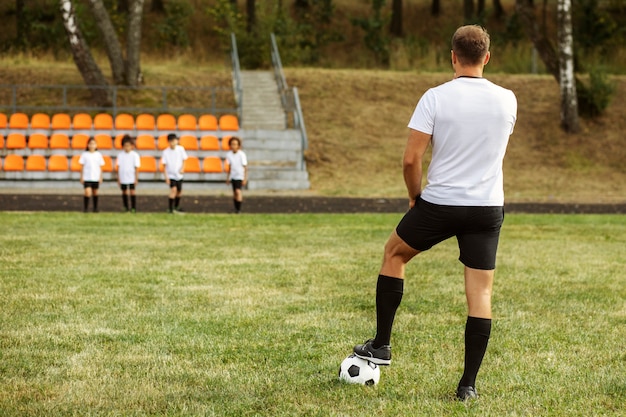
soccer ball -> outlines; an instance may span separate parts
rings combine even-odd
[[[349,383],[365,385],[376,385],[380,379],[380,369],[378,365],[358,357],[354,354],[352,354],[342,361],[339,371],[339,379]]]

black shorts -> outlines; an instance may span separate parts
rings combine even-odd
[[[496,261],[496,255],[500,232],[504,217],[504,208],[500,206],[456,206],[438,205],[419,199],[414,207],[407,212],[396,228],[396,232],[403,241],[416,250],[425,251],[437,244],[451,237],[456,236],[460,252],[459,260],[466,266],[473,269],[488,270],[495,269]]]
[[[135,190],[135,185],[134,183],[132,184],[121,184],[120,186],[122,191],[125,191],[129,189],[132,191],[133,190]]]
[[[183,180],[178,180],[170,179],[169,187],[172,188],[176,188],[179,193],[182,190]]]
[[[94,190],[98,190],[99,188],[99,182],[95,181],[84,181],[84,183],[83,184],[85,189],[87,188],[91,188]]]
[[[231,180],[231,183],[233,191],[237,190],[241,190],[243,186],[243,180]]]

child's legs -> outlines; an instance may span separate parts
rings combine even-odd
[[[169,196],[170,199],[174,199],[177,195],[178,192],[176,186],[172,186],[170,189]]]
[[[234,199],[237,201],[242,201],[243,197],[242,191],[241,189],[238,189],[234,190]]]
[[[93,191],[92,187],[88,186],[84,188],[84,196],[87,197],[91,197],[93,192]]]

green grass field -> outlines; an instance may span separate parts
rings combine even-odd
[[[0,416],[132,416],[155,415],[182,416],[448,416],[573,416],[626,415],[626,288],[624,284],[626,231],[626,217],[617,215],[507,215],[500,248],[494,298],[494,329],[478,382],[481,398],[469,406],[453,401],[453,392],[462,370],[464,324],[466,315],[460,266],[455,241],[449,241],[418,257],[408,268],[405,295],[394,329],[394,365],[382,369],[381,383],[375,387],[353,386],[337,381],[338,366],[353,346],[374,334],[374,288],[384,242],[400,216],[391,214],[333,215],[190,215],[183,216],[62,213],[0,213]]]

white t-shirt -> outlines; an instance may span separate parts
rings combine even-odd
[[[104,166],[105,162],[102,154],[98,151],[92,152],[86,151],[81,154],[79,161],[79,164],[82,165],[83,181],[90,182],[99,182],[101,177],[102,169],[101,167]]]
[[[483,78],[471,78],[461,77],[428,90],[419,101],[409,123],[408,127],[432,136],[432,160],[428,168],[427,183],[421,195],[423,199],[434,204],[464,206],[500,206],[504,204],[503,180],[502,164],[509,138],[512,133],[516,121],[517,101],[513,92],[496,85]]]
[[[177,180],[178,181],[183,179],[183,175],[179,172],[183,168],[184,162],[188,157],[188,156],[183,146],[177,145],[174,150],[168,147],[163,150],[162,158],[162,162],[165,166],[165,173],[169,179]]]
[[[230,180],[243,180],[245,175],[245,171],[244,169],[247,165],[247,159],[246,155],[241,149],[236,152],[230,151],[226,154],[226,159],[230,166]]]
[[[118,177],[121,184],[134,184],[136,177],[136,171],[140,166],[140,159],[139,154],[135,151],[132,150],[129,152],[124,151],[119,153],[116,159],[116,165],[118,173]]]

